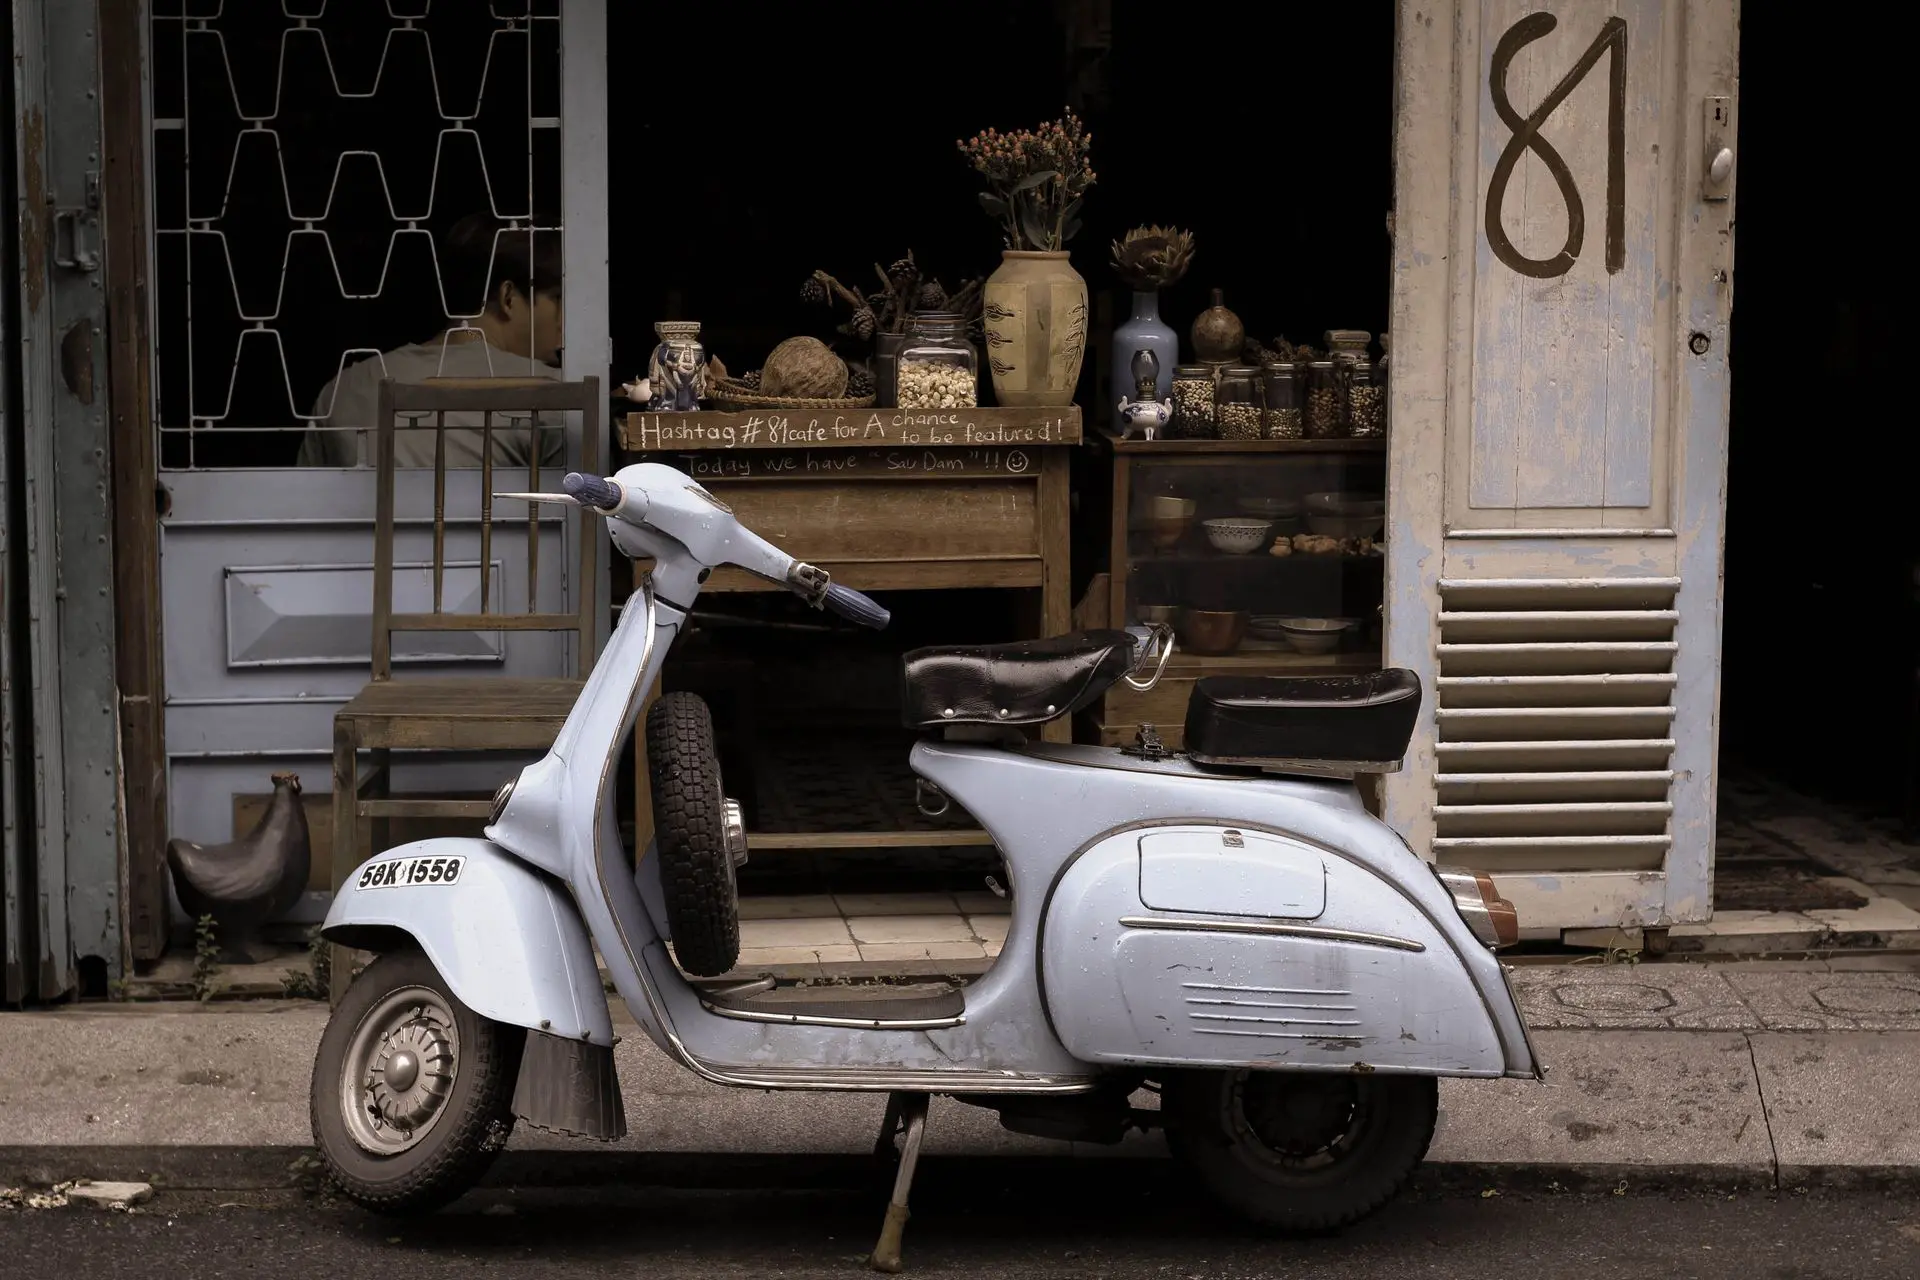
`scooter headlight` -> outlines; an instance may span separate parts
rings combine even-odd
[[[497,824],[501,819],[511,798],[518,780],[516,776],[502,785],[497,791],[493,799],[489,820],[489,825]]]

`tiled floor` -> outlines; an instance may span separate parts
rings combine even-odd
[[[902,893],[748,897],[741,900],[741,948],[738,968],[873,962],[978,961],[995,958],[1007,934],[1008,904],[990,893]]]

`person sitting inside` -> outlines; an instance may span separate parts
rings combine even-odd
[[[476,213],[460,221],[448,233],[442,276],[452,297],[473,297],[480,280],[485,280],[484,304],[476,317],[456,321],[431,340],[391,350],[350,365],[320,391],[312,412],[314,422],[303,438],[298,461],[301,466],[348,467],[376,465],[378,392],[382,378],[416,384],[439,378],[558,378],[563,337],[560,232],[508,227],[489,215]],[[479,468],[482,460],[482,414],[448,413],[445,439],[447,468]],[[435,460],[434,417],[426,415],[415,430],[403,416],[394,435],[397,466],[431,468]],[[533,432],[525,425],[514,426],[496,412],[490,433],[493,465],[527,467]],[[565,465],[565,437],[562,429],[541,430],[541,466]],[[538,420],[546,428],[562,427],[565,415],[542,413]]]

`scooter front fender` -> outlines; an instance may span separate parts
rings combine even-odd
[[[459,999],[487,1019],[605,1046],[613,1043],[610,1017],[587,929],[564,883],[522,862],[491,841],[477,838],[438,838],[401,845],[370,859],[337,893],[321,932],[329,942],[379,952],[414,944],[425,953]],[[448,882],[444,863],[438,878],[416,883],[390,864],[410,864],[419,859],[459,859],[457,874]]]

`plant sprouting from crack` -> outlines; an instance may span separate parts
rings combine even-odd
[[[211,998],[221,967],[219,961],[221,952],[216,922],[211,914],[199,916],[194,929],[194,958],[192,974],[192,985],[195,998],[203,1002]]]

